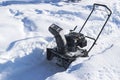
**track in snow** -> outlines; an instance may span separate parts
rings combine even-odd
[[[35,38],[29,38],[21,40],[16,41],[10,44],[10,45],[7,50],[7,52],[10,54],[5,53],[3,57],[0,56],[0,65],[1,67],[0,72],[1,72],[6,76],[2,76],[1,79],[4,80],[27,80],[40,79],[44,80],[50,76],[55,74],[56,73],[63,71],[64,69],[60,67],[55,64],[51,63],[46,60],[46,55],[45,51],[47,46],[47,42],[46,40],[50,41],[52,39],[48,38],[37,37]],[[6,58],[5,56],[6,54]]]

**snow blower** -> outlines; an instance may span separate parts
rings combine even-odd
[[[77,26],[67,34],[64,35],[63,30],[62,28],[55,24],[53,24],[49,27],[49,31],[54,35],[56,42],[57,46],[53,48],[47,48],[47,60],[52,61],[50,60],[55,60],[55,63],[62,67],[64,67],[66,70],[69,66],[69,65],[79,57],[88,57],[88,54],[94,46],[104,28],[112,13],[110,9],[105,5],[101,4],[96,4],[96,2],[93,6],[91,13],[90,13],[85,22],[79,31],[80,32],[77,32],[75,31],[77,27]],[[89,19],[92,14],[97,8],[97,7],[101,7],[104,8],[107,13],[107,16],[102,26],[101,27],[99,32],[96,38],[91,37],[83,34],[82,31],[84,28]],[[88,44],[87,39],[88,38],[93,41],[93,42],[89,49],[84,49],[84,46],[85,48]]]

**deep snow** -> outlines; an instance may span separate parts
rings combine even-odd
[[[57,0],[53,3],[54,2],[48,3],[37,3],[39,2],[33,3],[29,3],[22,4],[25,2],[19,4],[17,1],[17,4],[12,1],[8,0],[10,1],[10,6],[9,4],[5,5],[3,5],[2,0],[1,0],[0,7],[0,62],[0,80],[120,80],[120,63],[119,65],[120,60],[120,56],[119,51],[120,53],[120,34],[120,10],[119,12],[120,6],[120,1],[118,0],[111,1],[111,0],[104,1],[98,0],[82,0],[81,2],[77,3],[70,3],[60,2]],[[66,71],[62,68],[46,60],[46,47],[52,47],[54,43],[53,40],[54,40],[53,36],[49,33],[48,28],[52,23],[54,23],[62,27],[63,28],[65,33],[69,33],[69,29],[73,29],[75,25],[76,26],[81,27],[89,14],[91,10],[92,6],[94,2],[105,4],[111,9],[113,13],[105,28],[95,46],[89,54],[89,57],[85,58],[79,58],[69,66],[69,67]],[[97,16],[99,14],[97,14],[91,19],[90,23],[100,22],[103,20],[104,16],[103,15],[101,19],[101,15]],[[91,35],[95,36],[97,29],[92,27],[91,28],[91,24],[88,24],[88,28]],[[98,26],[100,25],[98,24],[94,24]],[[92,32],[94,29],[94,33]],[[87,32],[87,30],[84,31]]]

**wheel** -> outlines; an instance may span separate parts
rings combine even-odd
[[[84,55],[80,57],[88,57],[88,53],[87,50],[83,50],[83,52],[82,52]]]

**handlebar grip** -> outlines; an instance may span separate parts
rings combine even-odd
[[[113,14],[112,13],[112,11],[110,10],[111,9],[106,6],[107,5],[95,3],[94,2],[93,9],[95,9],[95,6],[102,6],[106,8],[110,13],[109,15]]]

